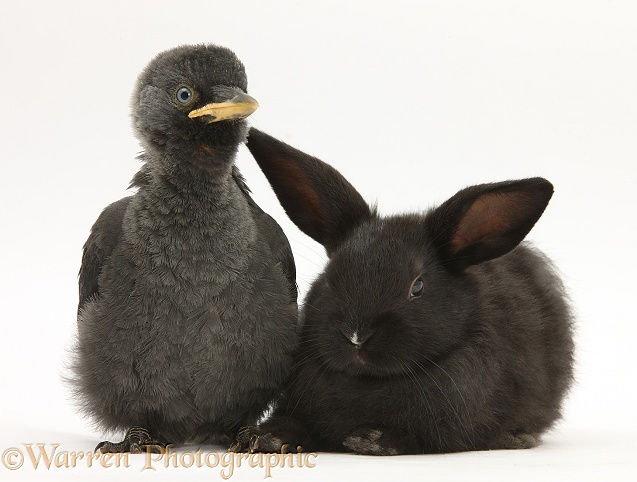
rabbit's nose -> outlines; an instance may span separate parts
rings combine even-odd
[[[359,348],[371,337],[373,333],[361,334],[358,329],[350,333],[345,332],[341,332],[348,340],[349,342],[357,348]]]

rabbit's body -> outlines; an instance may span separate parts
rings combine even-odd
[[[383,453],[428,453],[501,448],[521,448],[536,443],[539,436],[559,418],[561,401],[572,377],[571,359],[573,348],[568,307],[563,300],[561,284],[543,255],[527,247],[519,247],[507,255],[468,269],[462,280],[453,280],[458,289],[431,285],[432,295],[446,297],[446,308],[455,329],[448,339],[438,340],[441,352],[430,355],[411,348],[406,340],[391,341],[387,334],[378,341],[385,353],[400,359],[389,374],[382,374],[383,367],[373,367],[367,370],[355,361],[355,350],[344,336],[335,335],[326,349],[324,327],[312,324],[317,306],[329,306],[321,299],[325,275],[318,279],[306,300],[305,326],[295,376],[270,423],[277,424],[289,417],[301,420],[310,437],[302,441],[312,449],[342,452],[344,446],[358,452],[375,453],[374,444]],[[400,323],[401,315],[380,308],[377,313],[395,325]],[[373,440],[375,430],[384,434],[379,441]],[[344,301],[334,295],[332,306]],[[336,344],[341,344],[342,353],[337,353]],[[462,342],[455,344],[456,336],[462,337]],[[454,305],[468,308],[454,310]]]
[[[303,327],[294,372],[270,419],[255,431],[248,429],[240,434],[236,448],[278,452],[284,444],[309,450],[344,451],[379,455],[428,453],[507,448],[528,448],[538,444],[541,436],[560,416],[561,402],[571,382],[573,357],[572,318],[562,285],[546,256],[528,246],[519,244],[542,214],[553,193],[552,184],[541,178],[480,185],[463,189],[442,205],[425,213],[382,218],[372,211],[355,189],[332,167],[253,129],[247,143],[292,220],[305,232],[324,245],[331,259],[306,296],[302,314]]]

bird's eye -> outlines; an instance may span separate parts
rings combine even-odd
[[[187,87],[182,87],[177,90],[176,96],[177,100],[182,104],[187,104],[192,100],[193,96],[192,90]]]
[[[419,297],[423,294],[424,290],[424,283],[422,279],[421,278],[417,278],[413,283],[411,286],[409,299],[413,299]]]

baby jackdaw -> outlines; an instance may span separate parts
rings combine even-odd
[[[139,157],[145,163],[132,182],[139,191],[106,207],[97,220],[85,245],[79,279],[78,339],[74,367],[75,392],[81,407],[103,430],[129,430],[122,443],[103,442],[97,446],[102,452],[141,451],[154,444],[227,443],[241,426],[255,422],[285,378],[291,365],[289,357],[297,342],[297,311],[294,260],[287,240],[278,224],[255,204],[234,163],[238,147],[247,137],[246,119],[259,105],[247,92],[245,67],[230,50],[214,45],[181,46],[157,55],[140,75],[132,96],[132,125],[145,151]]]

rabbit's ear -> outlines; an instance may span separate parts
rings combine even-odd
[[[329,165],[282,142],[252,127],[248,139],[247,146],[271,185],[281,204],[292,221],[306,234],[324,246],[329,256],[345,238],[351,229],[372,216],[369,206],[349,182],[336,170]]]
[[[523,180],[473,186],[462,190],[431,213],[429,217],[429,228],[434,241],[446,263],[457,270],[462,270],[469,266],[502,256],[517,246],[540,218],[553,194],[553,185],[542,177]]]

